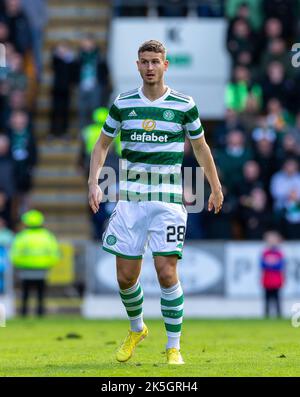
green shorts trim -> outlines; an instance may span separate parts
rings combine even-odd
[[[103,250],[104,250],[112,254],[125,259],[142,259],[143,257],[142,255],[136,256],[132,256],[124,255],[113,250],[107,248],[103,246],[102,245]]]
[[[178,259],[182,259],[182,252],[178,251],[171,251],[169,252],[153,252],[152,255],[155,256],[164,256],[177,255],[178,257]]]

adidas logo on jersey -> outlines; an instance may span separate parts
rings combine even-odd
[[[134,117],[138,115],[136,113],[135,110],[132,110],[128,115],[128,117]]]
[[[136,130],[130,137],[131,139],[131,141],[148,142],[167,142],[168,138],[168,135],[166,134],[163,136],[158,136],[154,134],[156,133],[148,134],[145,132],[142,134],[137,134]]]

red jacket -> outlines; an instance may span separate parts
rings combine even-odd
[[[284,272],[283,274],[284,266],[284,262],[283,253],[277,248],[267,248],[263,253],[261,262],[262,272],[262,284],[265,289],[278,289],[282,287],[284,283]]]

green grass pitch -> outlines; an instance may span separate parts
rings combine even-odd
[[[79,317],[48,317],[43,319],[16,319],[8,321],[6,328],[0,328],[0,346],[1,351],[0,376],[98,376],[102,377],[117,376],[170,376],[174,377],[191,376],[300,376],[300,328],[293,328],[289,320],[193,320],[185,319],[182,338],[182,353],[187,365],[175,367],[166,365],[164,349],[166,338],[163,322],[159,320],[148,320],[149,336],[138,346],[132,359],[126,363],[115,362],[114,355],[116,349],[127,333],[128,321],[85,320]]]

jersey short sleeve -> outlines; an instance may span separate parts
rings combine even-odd
[[[108,136],[114,138],[117,136],[121,125],[121,115],[120,110],[118,107],[118,96],[110,108],[110,109],[106,120],[102,128],[103,133]]]
[[[185,112],[184,120],[183,124],[186,134],[186,136],[190,139],[196,139],[200,137],[204,134],[204,131],[200,121],[198,109],[193,99],[191,97],[190,100]]]

